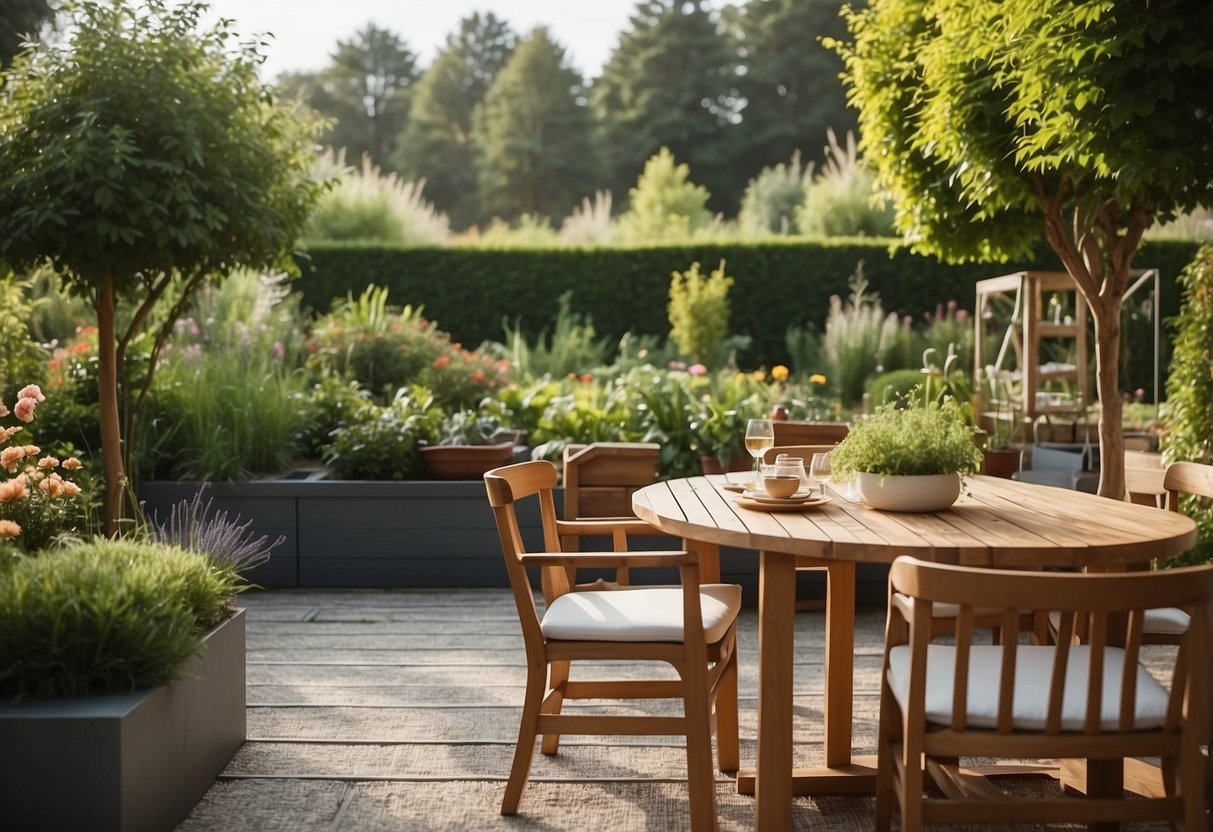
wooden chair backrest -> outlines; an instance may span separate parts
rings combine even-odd
[[[1124,668],[1119,686],[1118,726],[1115,732],[1105,731],[1101,724],[1103,685],[1088,685],[1083,735],[1134,732],[1136,681],[1144,611],[1160,607],[1179,607],[1192,614],[1192,622],[1176,653],[1170,697],[1163,733],[1176,733],[1184,720],[1199,733],[1205,731],[1209,694],[1207,659],[1210,615],[1213,604],[1213,565],[1144,573],[1107,574],[1032,572],[981,569],[926,562],[904,556],[893,563],[890,572],[891,604],[906,612],[911,622],[905,643],[911,645],[911,669],[906,713],[918,716],[924,713],[927,650],[931,634],[932,604],[945,603],[958,605],[952,715],[952,731],[965,731],[970,655],[975,607],[995,607],[1002,610],[1003,643],[996,732],[1011,734],[1019,609],[1034,608],[1061,611],[1061,625],[1051,675],[1044,735],[1059,735],[1066,674],[1074,631],[1080,617],[1087,621],[1088,678],[1102,678],[1106,649],[1121,643],[1125,651]]]
[[[1159,453],[1126,450],[1125,455],[1125,478],[1126,490],[1132,502],[1162,508],[1166,507],[1166,490],[1164,482],[1166,468]]]
[[[849,432],[849,424],[842,422],[827,422],[780,420],[775,420],[773,424],[775,445],[797,445],[836,444],[846,437]]]
[[[1189,494],[1213,500],[1213,465],[1193,462],[1181,461],[1172,463],[1167,467],[1163,482],[1163,486],[1168,493],[1168,506],[1171,510],[1179,511],[1178,498],[1180,494]]]
[[[812,444],[808,445],[777,445],[764,452],[763,463],[772,464],[780,454],[785,454],[802,459],[807,471],[814,455],[818,453],[830,453],[836,448],[836,444]]]
[[[563,461],[564,503],[562,517],[567,520],[600,517],[632,517],[631,497],[636,490],[657,481],[660,445],[654,443],[594,443],[587,445],[570,445],[565,447]]]

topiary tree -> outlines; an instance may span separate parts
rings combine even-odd
[[[1184,460],[1209,464],[1213,462],[1213,352],[1213,245],[1206,243],[1178,279],[1184,298],[1176,323],[1170,374],[1167,380],[1166,424],[1168,429],[1163,458],[1168,462]],[[1198,563],[1213,559],[1213,517],[1208,500],[1192,495],[1184,495],[1180,508],[1198,523],[1198,544],[1175,562]]]
[[[235,45],[227,20],[203,31],[198,24],[207,7],[199,2],[173,6],[164,0],[141,0],[139,6],[90,0],[65,7],[67,42],[40,46],[18,57],[6,78],[0,106],[0,256],[16,267],[29,267],[49,259],[71,289],[94,305],[99,333],[98,371],[99,409],[106,480],[104,518],[107,530],[113,534],[123,513],[126,472],[122,437],[135,429],[133,414],[122,426],[119,403],[120,373],[133,340],[156,322],[152,360],[192,292],[211,274],[221,275],[239,267],[293,269],[290,251],[324,185],[313,176],[312,129],[289,110],[275,105],[256,74],[260,58],[256,44]],[[119,325],[118,302],[130,303]],[[152,316],[158,304],[168,311]]]
[[[1122,298],[1144,229],[1213,200],[1213,115],[1207,79],[1213,64],[1213,6],[1204,0],[1156,0],[1150,3],[1091,0],[873,0],[864,10],[845,10],[852,40],[835,46],[843,56],[852,104],[859,109],[863,155],[877,170],[878,182],[895,202],[897,226],[917,251],[955,261],[989,261],[1029,255],[1042,233],[1090,306],[1096,334],[1097,386],[1100,399],[1101,495],[1123,499],[1123,439],[1118,367]]]
[[[678,164],[668,148],[664,147],[647,161],[635,187],[629,190],[629,209],[620,217],[619,226],[621,235],[629,242],[648,243],[685,239],[693,232],[710,224],[711,216],[706,207],[709,195],[705,188],[689,180],[689,167],[685,164]]]

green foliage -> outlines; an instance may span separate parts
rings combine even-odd
[[[610,339],[597,337],[590,317],[570,312],[571,290],[561,296],[552,332],[542,331],[532,344],[528,343],[519,324],[511,327],[507,319],[503,324],[505,331],[505,353],[516,372],[525,377],[543,377],[560,378],[570,374],[578,375],[606,363]]]
[[[26,700],[122,692],[161,685],[181,676],[183,663],[199,650],[201,635],[231,613],[231,597],[243,586],[233,570],[218,567],[204,555],[157,544],[98,539],[93,542],[47,552],[36,558],[23,558],[0,572],[0,698]]]
[[[1165,461],[1192,461],[1213,465],[1213,374],[1210,369],[1213,358],[1213,245],[1204,245],[1180,278],[1184,298],[1180,313],[1173,322],[1175,334],[1171,373],[1166,383],[1167,399],[1165,410],[1167,437],[1163,452]],[[1171,565],[1206,562],[1213,559],[1213,508],[1206,499],[1188,495],[1181,499],[1180,508],[1198,523],[1198,542],[1192,550],[1173,560]]]
[[[32,339],[30,325],[37,305],[29,296],[30,283],[0,274],[0,401],[12,398],[20,388],[28,384],[44,384],[47,376],[47,351]]]
[[[474,151],[470,140],[474,111],[513,52],[515,37],[507,22],[489,13],[476,12],[460,20],[458,31],[448,36],[446,42],[415,86],[407,126],[391,158],[391,165],[412,181],[425,180],[428,194],[438,208],[450,216],[454,227],[460,229],[490,219],[479,204]]]
[[[195,294],[187,314],[173,323],[172,334],[162,351],[146,411],[149,429],[136,434],[138,473],[146,479],[232,480],[285,472],[297,454],[296,440],[307,422],[304,400],[309,384],[302,370],[303,324],[297,301],[281,280],[246,271],[235,274],[218,286],[207,286]]]
[[[624,240],[634,243],[652,243],[686,240],[693,232],[707,227],[712,219],[706,207],[709,195],[706,189],[689,181],[689,167],[685,164],[677,164],[673,155],[665,146],[647,161],[635,187],[629,190],[629,209],[619,218],[619,233]]]
[[[823,339],[823,349],[829,369],[827,373],[845,406],[853,406],[861,400],[868,378],[880,368],[893,369],[884,363],[887,352],[898,330],[899,322],[895,313],[885,315],[879,295],[866,292],[868,285],[861,263],[850,285],[851,293],[845,305],[838,295],[831,296]]]
[[[398,34],[369,23],[350,40],[338,40],[328,66],[319,72],[288,74],[279,79],[278,85],[285,96],[299,99],[331,121],[321,140],[332,149],[344,151],[348,158],[357,159],[367,156],[375,166],[385,165],[407,121],[411,91],[419,75],[415,55]]]
[[[872,408],[888,403],[903,404],[908,401],[912,392],[923,383],[923,375],[920,370],[912,369],[899,369],[875,375],[868,383],[866,393]]]
[[[848,434],[831,455],[831,470],[845,475],[860,472],[887,475],[921,475],[951,473],[973,473],[980,469],[982,457],[974,438],[974,429],[967,424],[955,400],[947,399],[940,403],[932,400],[924,405],[919,402],[900,408],[891,403],[880,407],[868,418],[856,421]]]
[[[699,262],[694,262],[686,272],[673,271],[670,285],[668,312],[671,327],[670,338],[677,343],[682,354],[694,360],[707,360],[716,350],[727,334],[730,309],[728,294],[735,280],[726,274],[724,260],[708,276],[700,275]]]
[[[811,237],[860,236],[886,237],[892,235],[892,211],[886,207],[874,203],[875,187],[873,175],[860,160],[853,134],[848,133],[846,147],[839,145],[832,130],[827,130],[829,143],[825,155],[825,162],[817,175],[804,185],[804,199],[795,213],[797,226],[801,233]]]
[[[363,156],[361,169],[345,168],[343,152],[334,154],[330,151],[319,163],[326,175],[339,174],[334,188],[321,197],[308,225],[307,236],[313,240],[368,240],[405,245],[433,245],[445,242],[449,235],[448,219],[422,198],[423,182],[405,182],[392,173],[385,174],[371,162],[370,156]]]
[[[811,179],[812,165],[802,171],[798,150],[789,163],[764,168],[747,186],[739,209],[738,224],[743,230],[753,235],[776,234],[798,234],[797,209],[804,204],[807,181]]]
[[[20,49],[25,35],[37,36],[41,27],[54,19],[54,11],[48,0],[6,0],[0,11],[0,69],[6,68]]]
[[[718,26],[705,0],[643,0],[635,5],[629,24],[593,86],[593,98],[602,126],[602,145],[609,155],[610,191],[619,196],[636,177],[636,165],[666,147],[678,158],[686,161],[712,193],[737,193],[746,176],[739,177],[733,166],[739,131],[733,126],[740,103],[736,91],[737,52]]]
[[[568,213],[581,198],[593,192],[598,182],[598,165],[592,112],[585,100],[584,81],[568,61],[564,49],[555,43],[542,25],[522,39],[489,88],[473,119],[472,142],[477,151],[476,158],[480,196],[485,211],[510,220],[525,214],[561,217]]]
[[[736,39],[747,71],[735,80],[739,96],[746,101],[740,126],[745,137],[745,150],[738,160],[739,174],[752,177],[758,168],[777,164],[798,150],[811,162],[822,162],[821,151],[826,145],[828,127],[841,135],[856,128],[855,111],[847,106],[844,88],[838,77],[843,67],[838,57],[819,43],[822,37],[842,37],[846,26],[839,14],[840,0],[750,0],[725,8],[723,14],[728,30]]]
[[[333,433],[332,441],[324,447],[324,460],[332,478],[347,480],[399,480],[424,478],[425,468],[417,449],[420,442],[431,443],[436,439],[443,415],[429,390],[418,385],[408,389],[402,388],[388,404],[383,406],[368,402],[355,411],[348,421]]]
[[[507,441],[502,432],[504,427],[500,419],[491,413],[482,413],[472,409],[451,412],[440,421],[437,427],[435,444],[440,446],[453,445],[487,445]]]
[[[387,304],[389,290],[371,285],[355,300],[351,295],[336,305],[332,312],[315,323],[308,344],[310,367],[319,374],[336,373],[357,381],[381,402],[401,388],[414,383],[428,387],[443,407],[471,407],[505,382],[506,366],[485,352],[465,350],[432,322],[424,318],[420,307],[406,306],[398,311]]]
[[[329,443],[334,431],[346,423],[360,407],[370,399],[370,393],[360,387],[359,381],[334,373],[322,373],[306,393],[303,402],[304,418],[295,443],[298,453],[305,459],[319,459],[322,455],[322,448]]]

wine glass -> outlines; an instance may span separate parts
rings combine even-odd
[[[754,459],[754,477],[755,487],[761,483],[761,458],[766,450],[774,446],[774,433],[772,420],[766,419],[750,419],[747,423],[744,443],[747,451]]]
[[[809,474],[810,478],[816,481],[824,496],[824,484],[831,478],[830,457],[829,452],[817,452],[812,455]]]

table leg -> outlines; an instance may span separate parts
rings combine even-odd
[[[791,828],[792,756],[793,625],[796,581],[793,556],[763,550],[760,554],[759,587],[759,645],[758,756],[754,786],[756,798],[755,828],[759,830],[786,830]]]
[[[827,568],[827,596],[826,617],[824,727],[825,762],[827,767],[848,766],[851,762],[852,740],[855,594],[856,588],[856,568],[853,562],[835,562]]]

